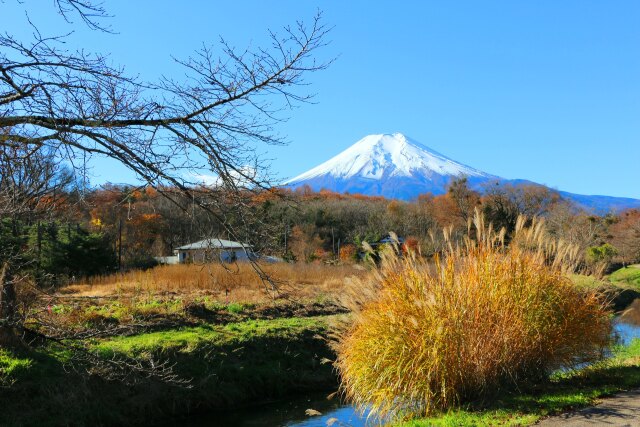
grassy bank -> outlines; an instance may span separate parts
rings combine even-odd
[[[593,276],[588,276],[580,274],[571,274],[570,277],[573,282],[578,286],[588,289],[593,288],[602,288],[611,287],[624,290],[625,289],[640,291],[640,264],[636,264],[621,268],[600,279]]]
[[[343,289],[330,280],[310,280],[317,271],[311,268],[306,272],[310,281],[294,302],[287,299],[266,302],[255,298],[244,301],[232,298],[195,288],[193,293],[156,292],[126,287],[99,297],[67,293],[54,304],[42,307],[41,316],[55,324],[63,324],[71,330],[89,329],[123,331],[130,336],[115,336],[93,340],[92,346],[103,358],[120,357],[168,360],[181,377],[191,379],[189,389],[141,378],[132,386],[68,370],[68,353],[54,346],[18,351],[0,350],[0,426],[111,425],[142,425],[199,412],[249,405],[282,397],[301,391],[335,389],[337,380],[330,364],[321,364],[322,358],[335,359],[326,342],[331,321],[339,311],[330,298]],[[557,376],[548,384],[525,390],[520,394],[503,393],[495,400],[460,408],[438,417],[408,422],[401,426],[460,425],[527,425],[546,415],[593,403],[598,396],[640,385],[640,342],[626,349],[618,349],[615,358],[607,364],[569,375]],[[92,291],[111,289],[109,284],[95,283]],[[613,285],[588,278],[590,286]],[[317,285],[318,292],[308,290]]]
[[[335,386],[335,378],[330,364],[321,364],[322,359],[333,357],[325,342],[328,328],[326,317],[252,320],[224,325],[202,325],[95,341],[94,348],[105,359],[115,355],[136,358],[155,357],[175,364],[175,370],[181,377],[191,379],[189,389],[142,378],[137,384],[127,386],[122,383],[66,371],[65,362],[68,355],[59,348],[51,347],[34,352],[0,352],[0,414],[0,425],[24,426],[37,425],[97,425],[145,424],[172,416],[233,406],[278,397],[300,390],[315,390]]]
[[[491,401],[454,410],[438,416],[399,423],[394,427],[461,426],[521,426],[530,425],[543,417],[594,404],[600,398],[621,391],[640,386],[640,340],[635,340],[629,346],[616,348],[614,357],[595,366],[578,371],[554,375],[548,383],[524,390],[520,393],[503,393]]]
[[[320,364],[322,357],[332,357],[324,340],[331,317],[312,317],[238,322],[221,326],[205,325],[95,341],[95,348],[105,357],[120,354],[132,357],[145,357],[152,354],[173,361],[181,375],[192,379],[192,389],[173,388],[150,380],[131,387],[93,377],[84,377],[64,370],[65,353],[52,348],[36,352],[23,353],[0,350],[0,425],[19,426],[42,425],[146,425],[155,420],[218,408],[230,407],[283,396],[301,390],[323,389],[336,386],[330,364]],[[439,416],[397,424],[402,427],[528,425],[545,416],[594,403],[599,397],[640,385],[640,339],[625,347],[618,347],[612,359],[594,367],[553,377],[550,382],[515,393],[503,393],[491,401],[460,408]]]
[[[640,290],[640,263],[635,265],[631,265],[620,269],[614,272],[606,278],[613,284],[631,287],[637,289],[635,290]]]
[[[611,309],[616,312],[622,311],[631,305],[634,300],[640,298],[640,268],[635,268],[631,266],[616,271],[609,276],[599,279],[592,276],[588,276],[579,274],[570,274],[570,280],[579,287],[587,290],[594,289],[598,290],[608,301]],[[638,280],[639,283],[634,284],[634,280]]]

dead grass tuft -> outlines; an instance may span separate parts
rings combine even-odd
[[[373,282],[360,281],[354,285],[349,304],[354,311],[354,320],[342,334],[336,346],[338,354],[336,365],[342,378],[342,392],[361,409],[370,409],[372,415],[387,417],[423,415],[488,395],[500,387],[539,380],[559,367],[570,367],[600,358],[610,342],[611,326],[607,310],[595,292],[577,289],[565,274],[570,268],[575,253],[571,245],[548,241],[541,222],[535,221],[527,228],[521,220],[515,240],[506,248],[503,243],[504,233],[495,232],[476,214],[476,240],[469,239],[463,247],[451,247],[433,266],[414,256],[398,257],[394,251],[388,251]]]

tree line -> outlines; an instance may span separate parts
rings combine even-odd
[[[411,201],[392,200],[355,194],[342,194],[323,190],[316,193],[307,187],[294,190],[279,188],[244,194],[246,207],[240,215],[225,214],[225,222],[234,226],[237,238],[250,245],[261,254],[280,257],[287,261],[308,262],[357,261],[363,242],[374,243],[393,232],[404,238],[405,244],[419,250],[423,256],[430,257],[442,251],[447,240],[458,241],[473,232],[471,222],[475,210],[479,210],[497,231],[504,228],[507,242],[514,231],[519,216],[544,218],[550,234],[555,238],[577,246],[582,256],[582,267],[587,272],[600,274],[611,265],[635,263],[640,258],[640,211],[634,210],[600,215],[581,209],[552,190],[536,185],[489,184],[482,194],[469,188],[465,178],[451,181],[446,193],[440,195],[424,194]],[[233,239],[216,216],[196,204],[187,209],[188,199],[175,204],[173,198],[186,197],[176,189],[165,187],[160,191],[149,186],[107,185],[87,192],[80,197],[72,192],[64,193],[65,204],[58,205],[59,217],[53,221],[21,224],[23,237],[32,247],[32,257],[38,255],[40,269],[46,264],[54,274],[81,275],[101,273],[115,269],[144,268],[154,265],[154,257],[172,255],[177,247],[209,237]],[[208,197],[218,200],[224,199],[224,192],[216,188],[199,188],[202,193],[209,191]],[[56,266],[55,260],[68,255],[66,270]]]

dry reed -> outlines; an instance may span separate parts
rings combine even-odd
[[[213,295],[229,301],[256,302],[271,298],[265,291],[265,284],[249,263],[226,264],[212,263],[210,264],[184,264],[160,266],[147,270],[136,270],[104,276],[96,276],[79,283],[69,285],[62,289],[62,293],[75,296],[107,296],[122,295],[176,293],[182,294],[203,293]],[[276,281],[282,295],[300,298],[312,298],[327,294],[336,294],[343,288],[346,277],[366,274],[361,267],[350,265],[296,264],[278,263],[262,265],[263,271]]]
[[[547,240],[542,222],[536,221],[528,228],[521,219],[515,238],[507,248],[503,245],[504,233],[496,233],[476,214],[475,223],[476,240],[468,239],[463,247],[453,246],[431,266],[418,257],[399,257],[392,250],[386,253],[374,282],[358,282],[350,306],[355,312],[354,320],[341,335],[336,347],[338,354],[336,366],[341,376],[343,393],[362,410],[369,409],[372,415],[386,417],[423,415],[482,397],[504,386],[539,380],[555,369],[598,359],[610,342],[611,326],[606,309],[597,294],[577,289],[565,275],[572,267],[575,251],[568,245]]]

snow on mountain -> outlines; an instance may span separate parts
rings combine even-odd
[[[359,193],[367,195],[408,200],[424,193],[441,194],[445,192],[452,178],[466,176],[471,186],[475,188],[488,181],[500,180],[500,178],[483,172],[455,161],[399,133],[368,135],[333,158],[306,172],[288,181],[283,185],[293,188],[307,185],[317,191],[323,189],[339,192]]]
[[[375,180],[387,179],[391,177],[420,177],[425,178],[437,176],[463,176],[492,178],[488,174],[457,162],[411,139],[400,133],[392,134],[378,134],[366,136],[338,155],[314,168],[284,183],[294,186],[298,183],[323,177],[331,177],[337,180],[346,180],[354,177]]]
[[[430,193],[436,195],[445,193],[450,182],[456,177],[467,177],[469,187],[482,193],[487,185],[501,184],[510,185],[540,185],[530,181],[519,179],[509,180],[483,172],[455,161],[399,133],[368,135],[336,156],[314,168],[288,181],[284,185],[291,188],[307,186],[316,191],[323,189],[345,193],[358,193],[373,196],[411,200],[421,194]],[[561,196],[588,210],[601,213],[640,207],[640,200],[635,199],[594,195],[581,195],[559,191]]]

